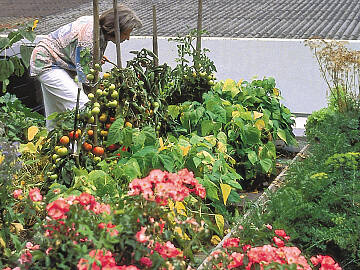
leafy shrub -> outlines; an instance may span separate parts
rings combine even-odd
[[[293,165],[288,172],[286,184],[270,197],[264,211],[256,214],[251,221],[255,224],[255,228],[265,223],[270,223],[277,227],[284,228],[292,237],[293,241],[305,254],[316,253],[325,253],[334,257],[344,269],[358,269],[360,265],[359,246],[360,240],[358,236],[360,214],[358,210],[360,199],[358,192],[360,186],[359,153],[358,142],[360,138],[358,131],[359,126],[358,115],[334,113],[328,110],[324,110],[309,119],[309,126],[307,123],[307,134],[310,134],[309,141],[313,143],[306,159]],[[243,224],[247,230],[247,225]]]
[[[0,121],[4,126],[5,136],[11,141],[27,141],[26,134],[29,127],[32,126],[45,127],[45,120],[43,116],[37,112],[33,112],[28,108],[22,104],[20,100],[14,95],[7,93],[4,96],[0,97]]]

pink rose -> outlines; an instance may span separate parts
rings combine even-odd
[[[37,188],[33,188],[35,189],[30,189],[29,194],[30,199],[35,202],[43,200],[42,199],[42,195],[40,194],[40,190]]]

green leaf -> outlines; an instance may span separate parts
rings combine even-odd
[[[24,29],[19,29],[19,32],[23,37],[32,42],[34,42],[34,41],[36,37],[35,33],[33,31]]]
[[[268,173],[271,169],[273,165],[273,163],[271,159],[262,159],[261,161],[260,159],[260,164],[264,172]]]
[[[12,61],[3,59],[0,59],[0,71],[1,69],[0,76],[0,81],[5,81],[3,80],[7,79],[13,74],[14,70],[14,65]]]
[[[206,136],[211,133],[212,130],[213,132],[215,122],[214,122],[211,120],[206,119],[201,122],[201,132],[202,136]]]
[[[287,143],[287,141],[286,132],[283,130],[279,128],[277,131],[277,136],[281,139],[286,143]]]
[[[0,49],[2,49],[6,47],[9,43],[10,42],[8,38],[6,37],[0,37]]]
[[[178,116],[180,112],[180,107],[176,105],[169,105],[168,108],[168,114],[174,119],[176,119]]]
[[[252,164],[254,165],[258,160],[258,158],[256,152],[251,150],[251,152],[250,150],[247,154],[248,158],[251,163]]]
[[[164,167],[166,171],[172,172],[174,169],[174,162],[173,158],[167,155],[161,154],[159,154],[159,158]]]
[[[222,215],[218,214],[215,215],[215,220],[218,228],[219,228],[220,233],[223,234],[224,226],[224,217]]]
[[[224,84],[223,88],[223,92],[229,91],[231,94],[232,98],[234,98],[240,91],[238,87],[237,86],[235,81],[231,79],[227,79]]]
[[[34,48],[28,47],[30,46],[21,45],[20,48],[20,52],[23,64],[24,64],[26,68],[29,68],[30,64],[30,60],[33,49]]]
[[[250,126],[245,126],[244,129],[244,133],[241,134],[242,136],[243,141],[248,145],[254,145],[260,142],[260,139],[261,133],[257,128]]]
[[[141,177],[141,170],[139,165],[136,159],[132,158],[124,165],[124,171],[129,180],[131,180],[138,177]]]
[[[112,197],[116,197],[118,195],[117,190],[117,185],[113,178],[112,178],[102,170],[94,170],[89,173],[88,177],[89,181],[93,183],[96,188],[96,195],[100,197],[102,197],[106,195],[108,195]]]
[[[122,132],[124,125],[124,119],[122,118],[118,118],[111,126],[109,130],[109,133],[107,137],[106,146],[108,146],[112,144],[118,143],[118,142],[122,143],[123,137]]]
[[[24,74],[25,68],[24,70],[24,66],[21,61],[18,57],[12,57],[9,59],[13,62],[14,66],[14,73],[16,76],[20,77]]]

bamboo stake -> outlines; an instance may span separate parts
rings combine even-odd
[[[202,23],[202,0],[198,0],[198,12],[197,29],[197,35],[196,50],[199,57],[201,50],[201,41]]]
[[[94,22],[93,31],[93,64],[101,62],[100,61],[100,34],[99,15],[98,0],[93,0],[93,18]],[[98,136],[97,132],[98,122],[98,115],[95,115],[94,136],[94,145],[97,146],[98,142]],[[98,72],[96,68],[95,77],[95,82],[99,81],[98,80]],[[96,86],[95,84],[94,89],[92,89],[92,92],[95,92]]]
[[[114,17],[115,35],[116,44],[117,62],[117,66],[118,68],[122,68],[121,55],[121,51],[120,42],[121,42],[120,38],[120,34],[119,19],[117,9],[117,0],[113,0]]]
[[[157,57],[157,58],[154,59],[154,66],[158,66],[158,42],[157,37],[158,37],[157,28],[156,11],[156,7],[157,6],[153,5],[153,10],[152,8],[153,14],[153,52]]]

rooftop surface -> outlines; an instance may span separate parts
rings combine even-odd
[[[355,40],[360,40],[360,0],[354,0],[226,0],[203,0],[203,28],[208,32],[205,36],[220,37],[247,38],[278,38],[301,39],[316,37],[332,39]],[[72,21],[81,16],[92,15],[92,0],[87,0],[0,0],[0,25],[10,25],[25,19],[40,18],[36,34],[47,34],[61,26]],[[143,36],[152,36],[152,5],[156,6],[157,14],[158,36],[172,36],[183,35],[196,28],[197,20],[197,5],[198,1],[194,0],[118,0],[135,10],[143,22],[143,28],[135,31],[132,35]],[[100,13],[112,7],[113,0],[101,0],[99,4]]]

